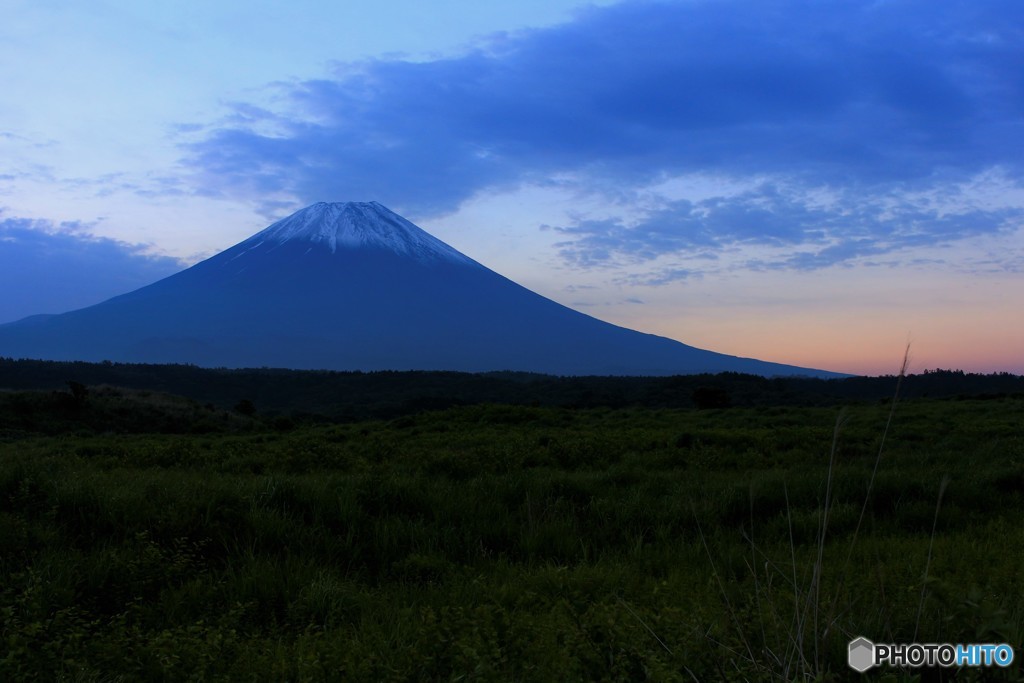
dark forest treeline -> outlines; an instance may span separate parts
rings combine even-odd
[[[850,633],[902,642],[1024,642],[1024,598],[1019,590],[1024,543],[1024,440],[1020,433],[1024,377],[942,371],[907,377],[899,395],[976,398],[889,403],[897,378],[771,379],[740,375],[651,378],[561,378],[516,374],[290,372],[277,370],[204,370],[197,367],[0,361],[0,680],[531,681],[852,680],[847,661]],[[954,671],[958,680],[1022,680],[1017,662],[1006,670]]]
[[[0,358],[0,389],[19,391],[68,391],[69,383],[90,387],[108,386],[185,396],[204,406],[230,410],[241,405],[254,408],[262,415],[286,415],[294,418],[344,420],[390,417],[455,406],[487,403],[498,404],[573,407],[696,407],[821,406],[883,400],[891,396],[896,382],[893,376],[820,379],[801,377],[769,378],[733,373],[659,377],[561,377],[515,372],[502,372],[477,374],[439,371],[377,372],[302,371],[278,369],[211,369],[188,365],[170,365],[39,361]],[[1005,373],[983,375],[950,370],[936,370],[906,377],[900,392],[904,398],[996,397],[1024,393],[1024,377]]]

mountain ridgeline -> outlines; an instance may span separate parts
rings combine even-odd
[[[731,371],[767,376],[838,376],[829,372],[736,357],[695,348],[673,340],[612,325],[566,307],[526,289],[474,261],[378,203],[314,203],[231,248],[161,281],[90,307],[58,315],[33,317],[0,326],[0,356],[37,359],[191,364],[227,368],[260,367],[343,370],[449,370],[473,372],[508,370],[563,375],[672,375]]]

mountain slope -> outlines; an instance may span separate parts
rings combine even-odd
[[[655,375],[734,371],[765,375],[832,374],[703,351],[675,341],[614,326],[555,303],[494,273],[377,203],[319,204],[302,210],[208,260],[154,284],[88,308],[56,316],[0,326],[0,355],[31,358],[193,363],[206,366],[361,370],[404,369],[484,371],[512,369],[556,374]]]

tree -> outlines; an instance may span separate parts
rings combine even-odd
[[[692,399],[696,407],[700,410],[722,408],[727,408],[731,406],[731,399],[729,393],[724,389],[719,387],[701,386],[694,390],[692,394]]]
[[[248,399],[242,399],[234,408],[236,412],[246,416],[253,416],[256,412],[256,408],[253,402]]]
[[[72,380],[68,380],[66,383],[70,389],[73,400],[76,407],[81,407],[84,403],[89,393],[88,388],[82,383]]]

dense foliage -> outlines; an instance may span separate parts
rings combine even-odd
[[[894,641],[1008,642],[1022,646],[1024,539],[1024,398],[952,401],[920,400],[898,404],[884,444],[890,405],[685,409],[472,405],[358,422],[308,423],[154,393],[83,385],[54,392],[0,394],[0,680],[484,680],[860,680],[846,666],[846,643],[855,636]]]

